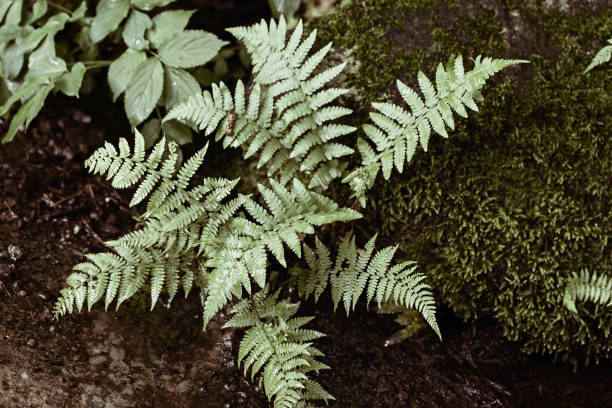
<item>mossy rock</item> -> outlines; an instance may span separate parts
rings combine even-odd
[[[449,139],[434,138],[427,153],[419,150],[403,174],[393,174],[389,183],[379,178],[364,211],[371,230],[399,243],[407,256],[420,262],[439,294],[439,298],[465,319],[493,316],[506,337],[523,343],[526,352],[544,352],[572,362],[612,357],[612,308],[581,303],[578,315],[563,307],[563,292],[570,276],[583,268],[612,277],[612,148],[609,135],[612,130],[612,66],[582,74],[594,54],[612,34],[612,9],[601,1],[421,1],[376,0],[364,2],[354,1],[325,17],[312,22],[323,42],[334,41],[340,56],[349,54],[355,65],[341,81],[355,89],[346,102],[355,109],[354,123],[366,121],[370,101],[396,98],[395,77],[415,86],[417,70],[432,74],[437,63],[446,61],[450,54],[462,54],[466,60],[479,54],[500,58],[530,59],[531,64],[510,68],[497,75],[484,90],[485,101],[466,120],[460,119]]]

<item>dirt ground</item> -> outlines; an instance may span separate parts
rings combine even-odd
[[[194,295],[186,300],[175,300],[171,310],[158,306],[150,313],[144,300],[134,300],[115,312],[96,307],[91,313],[74,314],[55,322],[52,317],[53,304],[72,266],[82,260],[84,253],[104,250],[103,240],[113,238],[130,229],[134,212],[127,207],[126,197],[113,190],[103,179],[85,173],[82,161],[106,138],[114,138],[123,124],[112,118],[122,118],[120,111],[98,112],[87,108],[86,100],[79,103],[53,99],[26,134],[0,149],[0,407],[86,407],[97,408],[124,407],[267,407],[266,397],[256,385],[245,380],[235,361],[240,336],[237,332],[218,329],[227,318],[223,313],[202,333],[200,304]],[[333,407],[433,407],[612,406],[612,368],[609,363],[574,374],[570,366],[554,364],[543,358],[525,358],[515,346],[503,343],[486,321],[470,327],[455,321],[444,309],[439,313],[445,339],[441,344],[429,330],[422,330],[416,337],[387,348],[384,343],[399,327],[391,318],[361,311],[348,318],[330,311],[323,300],[319,306],[305,305],[303,313],[316,315],[314,326],[329,335],[317,344],[326,355],[323,361],[334,369],[320,374],[319,381],[338,398]]]

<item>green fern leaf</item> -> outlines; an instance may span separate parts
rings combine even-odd
[[[366,190],[372,186],[380,168],[385,179],[389,179],[393,166],[402,173],[404,164],[410,161],[418,141],[426,152],[432,131],[444,137],[448,137],[447,128],[454,129],[453,110],[462,117],[467,117],[466,107],[472,110],[477,110],[476,100],[482,100],[480,91],[488,78],[506,67],[528,61],[518,60],[508,60],[476,57],[473,70],[464,72],[462,56],[450,58],[446,66],[439,64],[437,68],[435,86],[423,72],[418,72],[418,81],[424,100],[414,91],[398,80],[397,85],[398,90],[411,112],[407,112],[404,108],[391,103],[372,103],[375,112],[369,113],[373,124],[367,124],[362,127],[366,135],[376,148],[377,153],[373,154],[372,149],[358,148],[362,154],[362,167],[355,170],[344,178],[344,182],[350,183],[355,197],[362,198]]]
[[[258,374],[262,376],[265,393],[273,402],[273,406],[290,408],[310,400],[333,400],[332,396],[317,382],[307,377],[310,372],[330,368],[314,359],[322,353],[309,343],[323,336],[321,332],[301,328],[310,321],[311,317],[293,317],[299,305],[286,300],[278,301],[278,292],[269,296],[267,287],[252,297],[236,304],[232,310],[233,316],[223,327],[231,327],[248,328],[240,344],[238,355],[238,365],[243,365],[245,376],[250,370],[252,379]]]
[[[576,301],[588,301],[609,307],[612,307],[612,279],[604,275],[591,274],[586,270],[582,270],[579,275],[574,274],[566,286],[563,303],[571,312],[578,313],[576,306]]]
[[[330,252],[317,238],[314,251],[304,244],[305,256],[309,269],[292,268],[290,272],[293,282],[297,285],[300,296],[306,299],[313,295],[317,299],[329,283],[335,309],[341,301],[347,313],[354,309],[358,300],[365,291],[367,304],[374,300],[379,304],[390,302],[408,308],[414,308],[419,311],[438,336],[441,336],[435,316],[435,302],[429,286],[423,283],[425,276],[415,271],[414,262],[405,262],[391,266],[391,262],[397,247],[388,247],[374,253],[374,244],[376,236],[369,240],[364,250],[358,253],[354,237],[347,235],[339,247],[335,262],[332,263]]]
[[[340,177],[341,173],[337,165],[329,166],[328,162],[351,154],[354,150],[336,141],[341,137],[355,131],[354,127],[330,123],[335,120],[350,114],[352,110],[329,104],[348,90],[327,87],[346,65],[342,64],[321,71],[319,67],[330,49],[331,43],[308,57],[316,36],[314,31],[302,42],[303,25],[301,21],[286,42],[287,27],[283,16],[278,23],[273,21],[268,25],[265,21],[250,27],[239,27],[228,30],[237,38],[243,42],[254,63],[253,87],[247,93],[243,83],[238,81],[233,97],[224,83],[213,84],[212,92],[206,91],[200,95],[196,95],[171,110],[163,121],[178,119],[208,135],[215,134],[215,140],[221,140],[224,147],[243,147],[245,159],[259,153],[258,169],[267,165],[267,175],[285,183],[298,174],[310,180],[309,187],[326,188],[331,180]]]
[[[604,46],[595,56],[591,62],[584,71],[585,74],[590,71],[596,67],[605,63],[612,59],[612,37],[607,41],[609,45]]]

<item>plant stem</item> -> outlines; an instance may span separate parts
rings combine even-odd
[[[73,11],[66,8],[59,4],[49,1],[48,0],[47,4],[60,10],[72,15]]]
[[[86,68],[86,70],[99,68],[103,67],[108,66],[114,61],[112,60],[95,60],[91,61],[78,61],[73,63],[67,64],[72,67],[75,63],[80,62],[84,64]]]

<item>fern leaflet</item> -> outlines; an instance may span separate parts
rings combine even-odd
[[[438,65],[435,77],[435,86],[423,72],[418,72],[418,81],[424,100],[414,91],[402,82],[397,79],[397,88],[402,98],[409,107],[410,112],[403,107],[387,102],[377,102],[372,104],[376,112],[369,113],[373,124],[363,124],[363,129],[374,148],[362,138],[358,138],[357,145],[362,157],[362,166],[350,173],[343,181],[350,184],[355,196],[365,205],[364,192],[372,187],[378,173],[382,169],[383,178],[388,180],[394,167],[401,173],[405,163],[411,160],[418,143],[426,152],[432,131],[444,137],[448,137],[447,128],[454,129],[453,111],[463,117],[467,117],[467,108],[478,111],[476,102],[483,99],[480,91],[488,78],[504,68],[515,64],[527,62],[522,60],[508,60],[476,57],[473,70],[465,72],[462,57],[450,57],[446,66]]]
[[[596,67],[605,63],[612,59],[612,38],[607,40],[608,43],[609,44],[600,49],[591,62],[584,71],[585,74],[590,71]]]
[[[239,27],[228,30],[244,43],[252,58],[255,66],[252,86],[247,90],[242,82],[238,81],[233,97],[225,83],[213,84],[212,92],[206,91],[191,98],[170,111],[163,121],[178,119],[202,131],[207,135],[215,133],[215,140],[222,140],[224,147],[243,147],[247,158],[259,152],[258,167],[266,166],[268,177],[277,175],[283,185],[299,174],[309,179],[309,188],[318,187],[326,188],[331,180],[340,177],[346,165],[337,160],[352,153],[352,149],[336,140],[354,131],[354,127],[333,123],[334,120],[350,114],[352,110],[329,104],[348,90],[326,87],[343,69],[344,63],[313,75],[330,48],[331,43],[308,58],[308,53],[314,44],[315,30],[302,42],[303,27],[301,21],[286,42],[286,22],[282,16],[278,24],[273,21],[269,25],[264,21],[249,28]]]
[[[244,375],[250,370],[252,378],[261,372],[265,392],[269,399],[274,399],[274,408],[289,408],[301,406],[308,400],[322,400],[326,402],[334,399],[319,383],[307,377],[308,373],[330,368],[315,359],[323,354],[311,345],[312,341],[323,336],[319,331],[301,328],[313,318],[311,317],[293,317],[299,305],[286,300],[278,301],[278,292],[268,296],[268,287],[253,295],[252,299],[243,300],[232,309],[234,316],[223,327],[248,328],[240,344],[238,362],[244,365]]]
[[[416,308],[440,338],[441,336],[435,316],[435,301],[428,285],[424,283],[425,275],[415,272],[416,266],[414,262],[408,261],[391,266],[391,261],[398,247],[387,247],[374,254],[374,245],[376,236],[369,240],[362,252],[356,248],[355,239],[349,234],[344,238],[339,247],[335,262],[333,262],[329,251],[317,238],[315,250],[304,245],[305,257],[309,269],[294,268],[290,271],[292,278],[297,284],[299,295],[306,299],[312,295],[316,301],[330,283],[331,293],[335,308],[342,302],[347,314],[354,309],[359,298],[365,292],[367,305],[374,299],[379,305],[390,302],[408,308]]]
[[[602,274],[598,276],[596,273],[591,274],[586,270],[582,270],[579,275],[574,274],[567,285],[564,296],[564,304],[571,312],[578,313],[576,306],[576,301],[590,301],[601,305],[612,306],[612,279]]]

